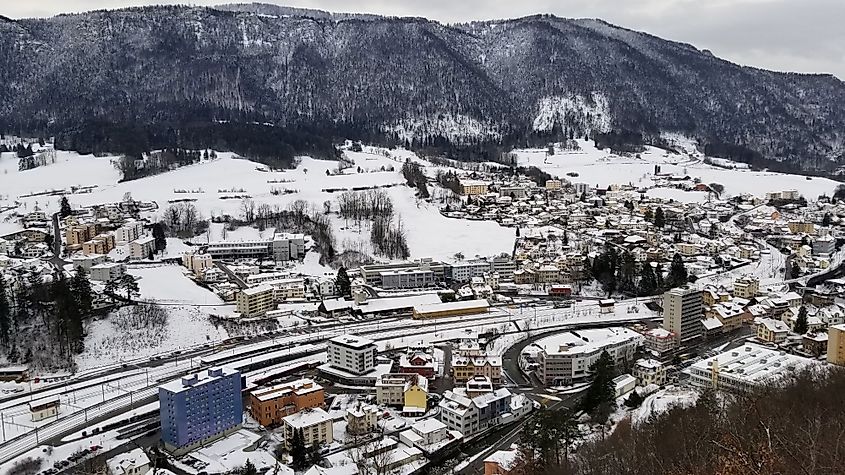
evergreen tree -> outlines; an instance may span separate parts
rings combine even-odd
[[[93,296],[90,281],[84,268],[80,266],[76,268],[76,273],[71,280],[70,284],[70,288],[74,296],[79,311],[82,316],[89,316],[92,310]]]
[[[593,378],[581,402],[581,406],[583,410],[595,416],[603,408],[612,409],[615,401],[615,387],[613,382],[614,372],[614,363],[606,350],[601,353],[599,358],[590,368]]]
[[[638,289],[638,294],[641,296],[646,296],[653,295],[658,289],[657,279],[650,263],[647,262],[643,264],[640,274],[640,277]]]
[[[791,278],[796,278],[800,276],[801,274],[801,269],[797,262],[793,261],[790,268],[791,276]]]
[[[308,451],[305,442],[303,431],[302,429],[296,429],[294,432],[291,443],[290,454],[292,458],[292,468],[295,470],[301,470],[307,467],[308,461]]]
[[[57,273],[51,286],[51,295],[55,310],[55,331],[61,348],[67,356],[82,350],[82,326],[81,317],[76,301],[68,283],[63,274],[64,273]]]
[[[140,294],[138,284],[132,276],[128,274],[124,274],[120,279],[120,287],[126,292],[126,296],[127,300],[131,301],[133,297]]]
[[[315,442],[308,448],[307,453],[307,465],[312,466],[317,464],[324,458],[320,451],[320,443]]]
[[[648,207],[644,213],[644,219],[649,222],[652,222],[653,220],[653,213],[651,209],[649,208]]]
[[[806,307],[802,305],[799,310],[793,329],[794,332],[800,335],[804,335],[808,330],[808,326],[807,311]]]
[[[659,228],[663,228],[665,225],[665,219],[664,212],[662,208],[663,207],[658,207],[655,212],[654,215],[654,225]]]
[[[830,226],[832,218],[830,213],[826,212],[823,217],[822,222],[822,226]]]
[[[163,224],[161,222],[157,222],[152,225],[152,235],[154,239],[154,245],[156,252],[160,252],[164,250],[167,246],[167,242],[166,238]]]
[[[336,279],[336,285],[339,292],[343,296],[347,296],[351,295],[351,282],[345,267],[341,266],[338,271]]]
[[[64,218],[72,214],[72,209],[66,196],[63,195],[60,200],[60,217]]]
[[[635,388],[631,393],[625,401],[625,406],[632,408],[636,408],[643,404],[644,399]]]
[[[665,283],[664,281],[662,264],[659,261],[654,268],[654,272],[656,283],[656,290],[663,291],[665,287]]]
[[[239,473],[242,475],[258,475],[258,472],[256,468],[252,462],[248,459],[247,459],[243,467],[240,471]]]
[[[114,295],[117,291],[119,286],[119,282],[118,279],[113,279],[106,282],[104,288],[105,293],[110,295]]]
[[[673,258],[666,281],[667,286],[671,288],[674,287],[682,286],[688,283],[688,274],[682,258],[680,254],[676,253]]]
[[[12,311],[8,296],[5,278],[2,272],[0,272],[0,341],[5,345],[9,343],[12,323]]]

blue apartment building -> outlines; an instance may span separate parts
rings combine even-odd
[[[224,436],[238,429],[243,421],[242,385],[240,372],[230,368],[223,367],[209,369],[165,384],[159,387],[159,393],[161,428],[161,438],[166,450],[178,454],[185,453],[210,441]]]

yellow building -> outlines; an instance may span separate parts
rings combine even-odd
[[[247,288],[238,293],[237,298],[237,310],[241,315],[242,318],[250,318],[264,316],[270,310],[274,309],[274,293],[273,288],[267,285],[263,285],[255,287]]]
[[[546,189],[551,191],[554,190],[560,190],[562,186],[562,184],[560,180],[547,180],[545,185]]]
[[[483,181],[477,180],[462,180],[460,183],[461,190],[461,194],[464,195],[469,196],[485,194],[488,192],[488,183]]]
[[[109,253],[113,249],[115,248],[115,239],[113,234],[109,233],[110,234],[100,234],[94,237],[90,240],[83,243],[82,248],[84,255],[96,254],[100,254],[104,255]]]
[[[844,324],[830,326],[828,329],[827,360],[829,363],[842,366],[845,366],[845,326]]]

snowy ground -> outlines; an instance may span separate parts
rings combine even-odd
[[[80,369],[94,368],[117,361],[130,360],[178,350],[183,350],[214,341],[218,341],[228,337],[225,330],[212,324],[209,315],[225,315],[233,312],[232,305],[224,305],[217,295],[197,285],[188,278],[182,266],[157,264],[130,267],[127,272],[136,277],[139,287],[141,300],[154,300],[162,305],[168,313],[167,325],[161,333],[152,333],[145,330],[129,330],[116,326],[113,313],[106,317],[91,322],[87,329],[89,335],[85,342],[85,351],[77,357],[77,364]]]
[[[444,259],[462,251],[466,256],[495,254],[509,251],[513,244],[514,231],[491,222],[460,221],[441,217],[437,205],[416,200],[413,190],[405,185],[400,169],[405,159],[416,155],[404,150],[390,151],[368,147],[367,152],[345,152],[356,165],[335,176],[338,162],[302,158],[296,169],[279,172],[259,171],[260,165],[236,157],[229,153],[219,153],[219,158],[184,167],[158,175],[118,184],[119,174],[109,159],[59,151],[59,163],[23,172],[17,172],[17,161],[12,154],[4,154],[0,164],[4,185],[2,194],[23,201],[22,211],[33,209],[36,204],[51,212],[58,208],[58,196],[18,197],[24,194],[56,189],[69,190],[71,185],[98,185],[92,192],[69,195],[70,204],[77,206],[120,201],[128,191],[134,199],[157,202],[159,209],[155,214],[160,218],[171,200],[192,199],[204,217],[224,215],[240,216],[240,199],[221,199],[227,196],[248,194],[257,204],[266,203],[283,207],[296,200],[304,200],[317,209],[322,209],[322,202],[333,201],[339,192],[326,191],[350,189],[354,187],[384,187],[394,200],[395,207],[408,233],[408,242],[412,256]],[[341,248],[345,240],[369,242],[369,229],[346,229],[346,223],[334,218],[337,241]],[[0,216],[0,229],[16,230],[15,223],[4,223]],[[273,195],[272,189],[293,189],[294,193]],[[197,193],[176,193],[188,187]],[[431,176],[437,167],[427,167]],[[380,171],[383,165],[386,169],[393,167],[394,171]]]
[[[654,184],[653,179],[654,165],[660,165],[662,174],[669,173],[682,176],[699,177],[704,184],[719,183],[725,186],[725,196],[731,196],[747,192],[762,197],[766,192],[795,189],[809,200],[823,194],[831,195],[838,183],[829,179],[815,178],[807,180],[805,176],[746,170],[730,170],[703,163],[703,156],[697,153],[676,155],[654,147],[647,147],[639,158],[618,156],[607,150],[597,150],[592,141],[577,140],[581,150],[577,151],[557,150],[555,155],[547,158],[545,149],[526,149],[517,151],[519,165],[533,165],[552,174],[572,181],[605,187],[611,184],[630,184],[640,187],[650,187]],[[707,200],[707,194],[700,192],[685,192],[674,189],[651,189],[648,195],[688,202]],[[569,172],[579,173],[577,177],[565,176]]]

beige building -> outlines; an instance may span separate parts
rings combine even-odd
[[[100,234],[87,241],[82,244],[83,255],[100,254],[108,254],[115,246],[115,239],[113,234]]]
[[[810,222],[797,221],[793,221],[788,223],[788,227],[791,233],[796,234],[802,233],[809,234],[814,234],[815,232],[814,223]]]
[[[653,384],[660,386],[666,383],[666,368],[661,362],[651,359],[640,359],[635,363],[633,370],[633,375],[637,380],[637,384],[641,386],[646,386]]]
[[[242,318],[251,318],[264,316],[270,310],[274,309],[274,292],[272,287],[265,285],[244,289],[237,294],[237,310],[241,315]]]
[[[696,289],[688,287],[679,287],[665,292],[663,300],[663,327],[675,334],[679,343],[700,337],[704,331],[700,322],[704,315],[701,292]]]
[[[292,443],[295,431],[301,430],[307,448],[315,444],[324,445],[330,444],[333,440],[333,436],[332,419],[326,411],[320,408],[314,408],[312,409],[306,409],[297,413],[283,418],[282,422],[284,430],[285,445],[289,450],[292,446]]]
[[[371,405],[361,405],[360,403],[356,406],[346,410],[347,433],[354,435],[361,435],[376,431],[378,418],[380,412],[377,406]]]
[[[130,257],[134,260],[139,260],[148,259],[155,250],[155,239],[151,236],[147,236],[135,240],[129,243]]]
[[[182,259],[183,265],[197,276],[202,275],[205,270],[211,268],[213,264],[213,260],[210,254],[199,254],[192,252],[183,253]]]
[[[469,196],[485,194],[488,192],[488,183],[483,181],[477,180],[462,180],[460,183],[461,190],[461,194]]]
[[[787,337],[789,332],[789,328],[787,324],[780,320],[768,318],[761,318],[756,321],[756,337],[762,341],[773,343],[782,343]]]
[[[546,189],[551,191],[556,190],[560,190],[562,186],[562,184],[560,180],[556,180],[552,179],[554,180],[547,180],[545,184]]]
[[[843,366],[845,366],[845,324],[838,325],[834,325],[828,328],[827,361],[832,364]]]
[[[756,297],[759,292],[759,279],[748,277],[743,277],[734,281],[734,297],[749,299]]]

